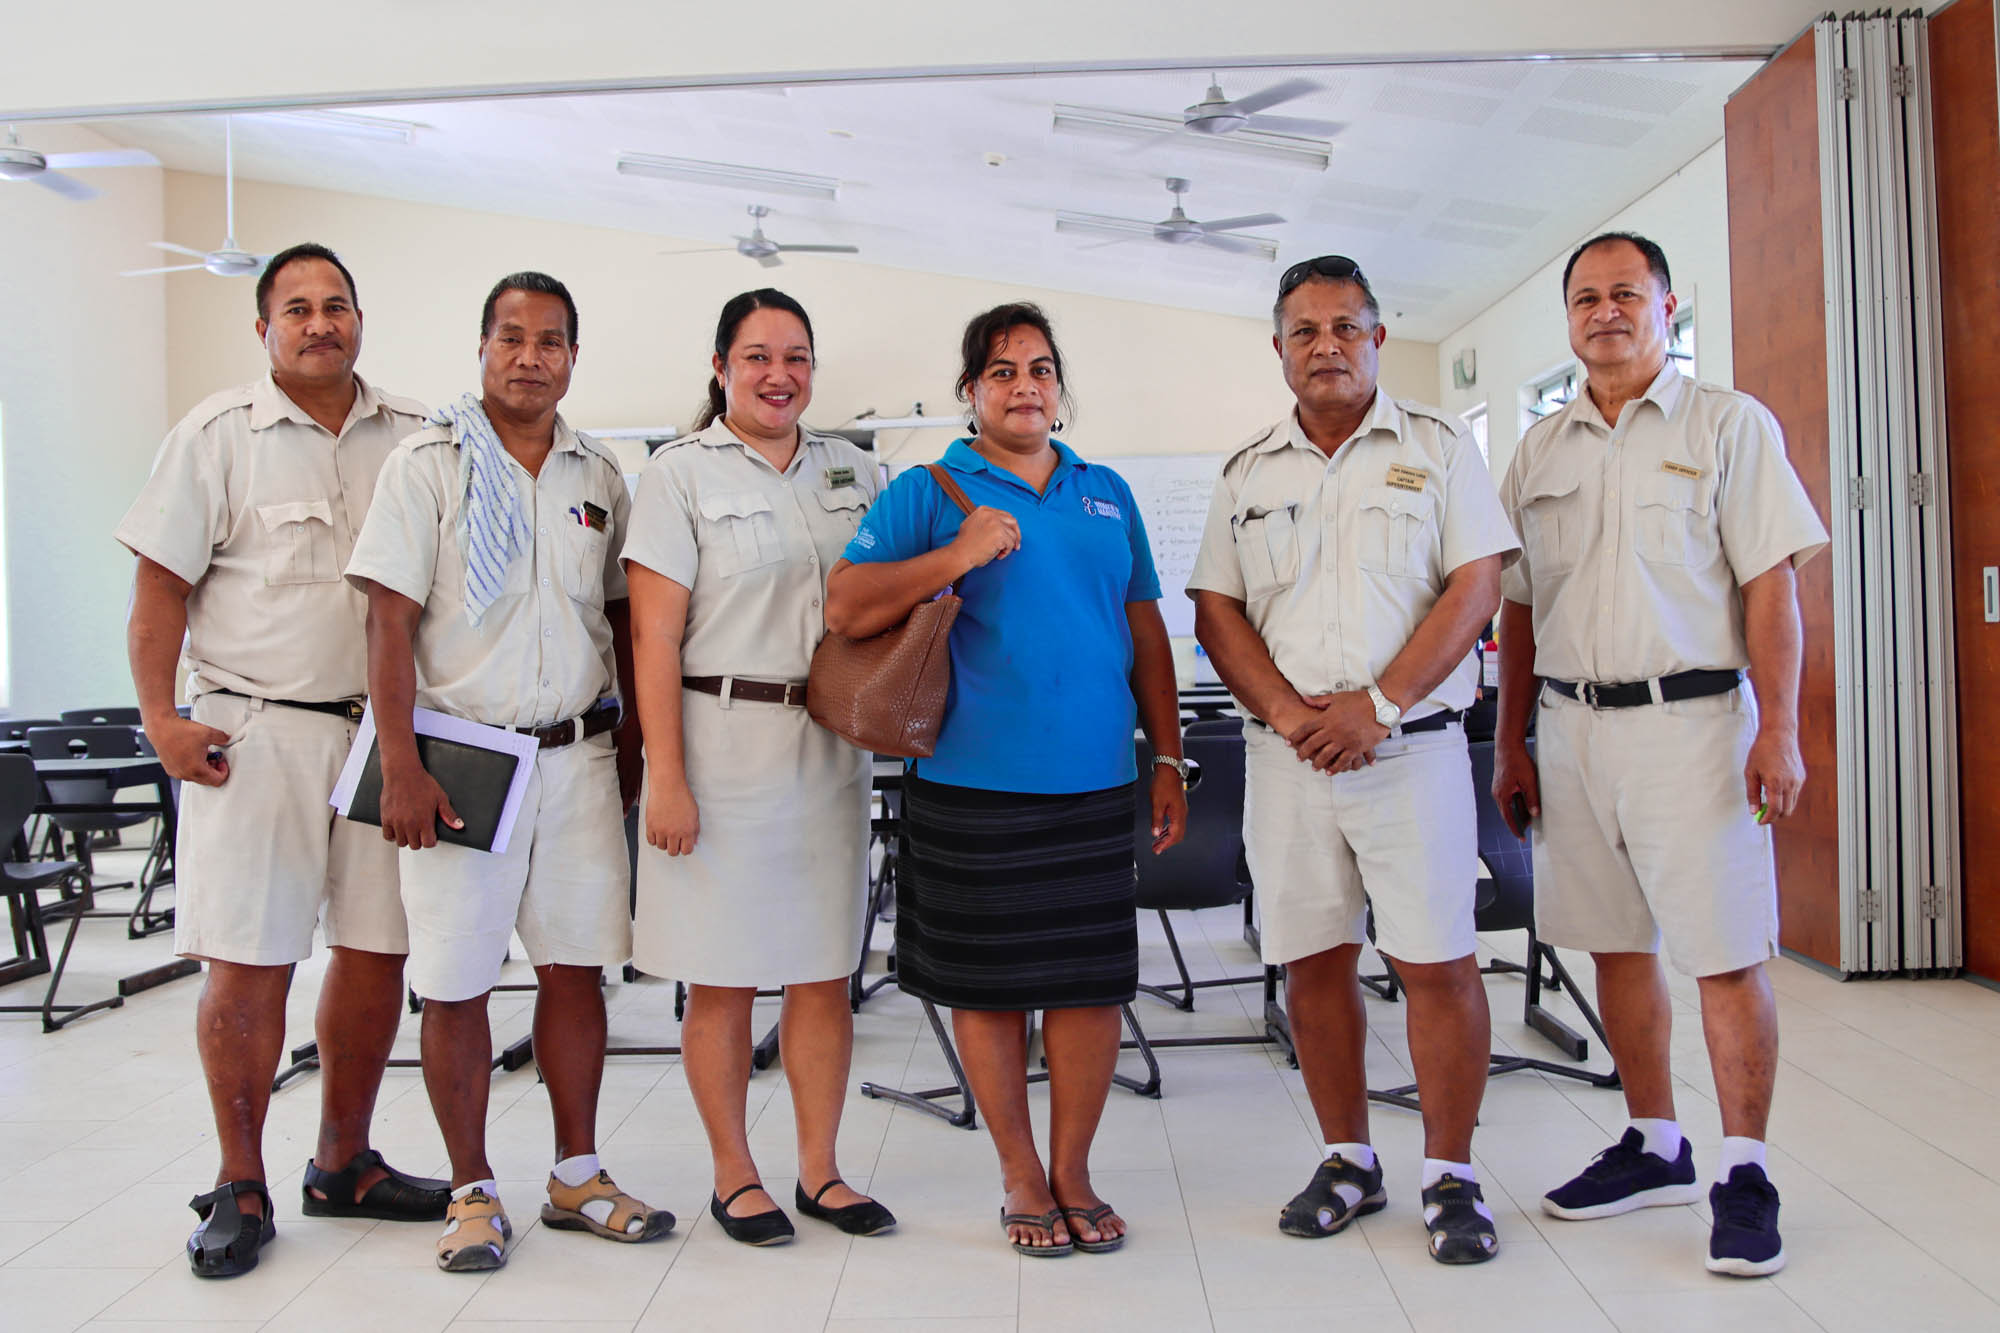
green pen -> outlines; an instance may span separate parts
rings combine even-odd
[[[1756,822],[1760,824],[1766,824],[1769,807],[1768,803],[1761,805],[1756,813]]]

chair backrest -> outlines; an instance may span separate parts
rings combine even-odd
[[[113,725],[138,726],[141,720],[139,709],[135,706],[109,706],[105,707],[65,710],[61,714],[61,723],[71,725]]]
[[[1244,786],[1244,745],[1240,718],[1198,721],[1186,730],[1183,740],[1184,754],[1199,770],[1199,780],[1190,789],[1189,831],[1181,844],[1158,856],[1152,852],[1150,791],[1152,750],[1142,738],[1136,744],[1141,773],[1135,803],[1135,849],[1138,866],[1137,905],[1141,910],[1181,910],[1224,906],[1241,902],[1249,887],[1238,874],[1241,857]]]
[[[1491,795],[1494,764],[1494,744],[1489,741],[1469,744],[1478,832],[1478,851],[1492,881],[1493,893],[1475,909],[1475,929],[1486,932],[1526,929],[1533,925],[1533,866],[1530,844],[1513,836]]]
[[[59,719],[23,718],[0,719],[0,739],[12,741],[25,741],[28,729],[60,725]]]
[[[8,849],[6,853],[11,855],[40,798],[40,786],[37,780],[32,758],[26,755],[6,753],[0,755],[0,849]]]
[[[31,756],[35,758],[127,758],[140,756],[140,733],[131,725],[57,725],[30,729],[27,737]]]

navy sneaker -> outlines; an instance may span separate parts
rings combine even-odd
[[[1707,1268],[1711,1272],[1744,1277],[1766,1276],[1782,1269],[1786,1261],[1777,1224],[1780,1206],[1779,1194],[1760,1166],[1747,1163],[1733,1167],[1726,1182],[1714,1183],[1708,1195],[1713,1218]]]
[[[1541,1201],[1545,1214],[1567,1220],[1584,1220],[1617,1215],[1645,1207],[1695,1204],[1701,1197],[1690,1144],[1684,1137],[1678,1157],[1672,1162],[1644,1150],[1644,1137],[1637,1128],[1628,1127],[1618,1142],[1601,1153],[1578,1176],[1546,1194]]]

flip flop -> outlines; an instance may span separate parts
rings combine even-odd
[[[1053,1241],[1055,1227],[1062,1220],[1063,1210],[1055,1207],[1043,1214],[1009,1213],[1001,1209],[1001,1224],[1004,1232],[1011,1226],[1033,1226],[1047,1231]],[[1010,1243],[1014,1250],[1027,1256],[1039,1258],[1067,1256],[1076,1248],[1073,1238],[1065,1239],[1062,1243],[1043,1246],[1012,1238],[1010,1233]]]
[[[1094,1254],[1109,1253],[1120,1249],[1127,1236],[1124,1232],[1114,1237],[1105,1238],[1101,1225],[1104,1219],[1115,1215],[1116,1211],[1112,1205],[1101,1204],[1091,1209],[1064,1207],[1058,1209],[1067,1225],[1073,1218],[1080,1219],[1092,1229],[1098,1231],[1101,1238],[1096,1241],[1085,1241],[1078,1235],[1075,1226],[1069,1226],[1073,1246],[1080,1252]]]

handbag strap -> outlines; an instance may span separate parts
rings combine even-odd
[[[947,469],[941,463],[932,463],[925,466],[939,487],[957,506],[965,515],[970,515],[975,507],[955,480],[950,475]]]

